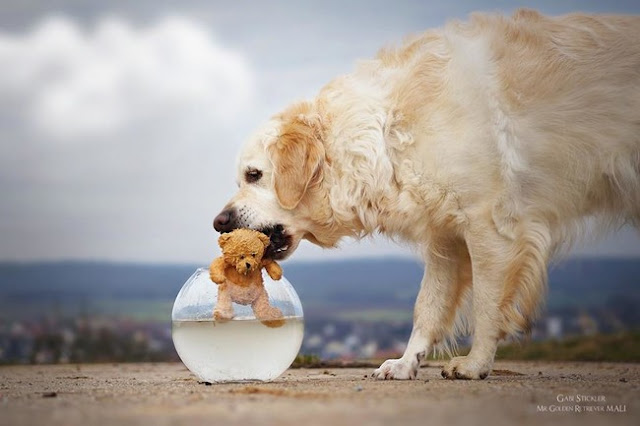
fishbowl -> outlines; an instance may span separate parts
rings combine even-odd
[[[172,336],[175,348],[184,365],[201,380],[205,382],[254,381],[268,381],[277,378],[291,365],[297,355],[302,343],[304,328],[303,312],[300,300],[294,289],[285,277],[275,282],[263,269],[263,278],[270,305],[278,309],[282,314],[277,321],[262,321],[255,316],[251,305],[245,305],[232,302],[233,313],[231,319],[217,320],[213,317],[218,301],[218,285],[211,281],[208,268],[199,268],[186,282],[178,294],[174,303],[172,313]]]

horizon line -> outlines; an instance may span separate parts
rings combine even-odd
[[[128,265],[133,266],[138,265],[163,266],[206,267],[208,262],[203,263],[195,261],[191,262],[185,261],[135,260],[128,259],[86,258],[70,258],[48,259],[0,259],[0,266],[9,265],[57,264],[95,264]],[[422,264],[421,258],[417,257],[398,255],[392,256],[384,255],[374,256],[350,257],[342,259],[331,258],[325,259],[290,259],[278,262],[289,264],[330,263],[343,263],[365,261],[407,261]],[[577,254],[559,257],[561,258],[550,260],[550,266],[554,264],[561,263],[568,260],[640,260],[640,256],[636,255],[606,254],[601,255],[587,254]]]

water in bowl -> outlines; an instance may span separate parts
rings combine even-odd
[[[231,321],[221,322],[210,320],[173,320],[172,335],[175,347],[184,364],[203,381],[208,382],[255,380],[271,380],[279,376],[294,360],[302,342],[304,327],[303,317],[285,317],[285,322],[281,327],[269,328],[256,319],[235,319]]]

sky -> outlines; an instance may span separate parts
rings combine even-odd
[[[515,8],[511,1],[324,1],[314,2],[180,1],[52,1],[0,2],[0,238],[0,261],[80,259],[143,262],[206,263],[219,253],[211,221],[235,191],[235,159],[244,140],[269,117],[293,101],[312,97],[328,80],[350,71],[357,59],[371,57],[380,47],[398,44],[408,34],[443,25],[449,19],[463,18],[474,10],[512,12]],[[324,250],[304,242],[293,258],[311,260],[382,256],[413,256],[412,250],[377,236],[361,242],[346,241],[339,250]],[[624,228],[601,241],[590,239],[574,251],[575,255],[640,256],[640,238],[634,229]],[[562,14],[570,11],[640,13],[640,1],[540,1],[528,3],[546,14]]]

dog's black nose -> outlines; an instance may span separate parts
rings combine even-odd
[[[222,211],[214,220],[213,225],[215,230],[221,233],[229,232],[236,228],[236,213],[235,209],[228,209]]]
[[[250,269],[251,265],[250,263],[245,263],[247,269]]]

